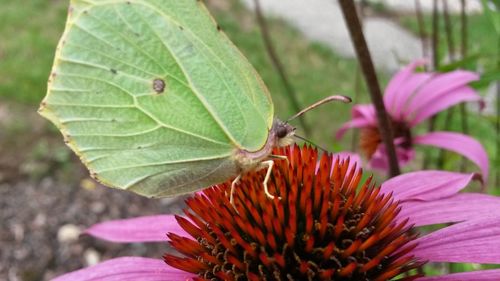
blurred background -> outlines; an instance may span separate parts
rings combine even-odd
[[[64,144],[61,136],[54,126],[37,114],[38,105],[44,96],[56,45],[64,27],[68,4],[67,0],[1,0],[0,6],[0,280],[48,280],[55,276],[114,256],[133,255],[159,257],[167,250],[168,245],[117,245],[79,236],[81,231],[94,223],[106,220],[181,211],[182,199],[148,200],[135,195],[103,187],[93,181],[77,158]],[[337,1],[327,0],[290,0],[286,1],[260,0],[271,39],[290,86],[296,94],[299,106],[304,107],[327,95],[344,94],[353,97],[355,103],[370,102]],[[480,114],[475,106],[469,106],[469,134],[482,142],[490,156],[491,180],[494,184],[500,163],[495,162],[498,123],[495,98],[497,89],[499,40],[498,34],[479,1],[466,0],[467,34],[466,47],[471,58],[451,65],[448,59],[450,38],[458,53],[461,31],[460,26],[461,0],[448,2],[446,13],[452,29],[446,27],[444,17],[439,21],[438,34],[441,43],[436,51],[444,67],[464,67],[487,74],[476,87],[486,101],[486,109]],[[415,59],[430,55],[432,1],[379,1],[358,1],[369,46],[383,87],[397,69]],[[207,5],[222,28],[257,69],[272,93],[278,117],[287,118],[296,112],[290,101],[289,93],[266,49],[256,17],[252,0],[206,0]],[[350,119],[351,105],[331,104],[307,113],[304,120],[310,131],[308,138],[331,151],[357,150],[356,135],[349,134],[340,142],[334,140],[334,133],[342,123]],[[436,127],[460,132],[460,118],[456,113],[449,123],[440,115],[436,120]],[[461,158],[453,153],[446,153],[443,168],[457,170]],[[435,160],[438,156],[438,149],[418,150],[419,154]],[[415,162],[413,169],[421,167],[421,155]],[[301,135],[305,134],[300,122],[295,121]],[[499,194],[499,189],[492,188],[490,193]],[[439,13],[446,14],[439,3]],[[477,169],[470,163],[468,170]],[[421,8],[414,9],[417,2]],[[426,130],[426,125],[418,130]]]

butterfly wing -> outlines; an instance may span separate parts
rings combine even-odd
[[[134,191],[147,196],[165,196],[185,193],[226,180],[238,172],[232,156],[235,149],[256,151],[263,147],[272,124],[273,106],[267,90],[253,68],[219,29],[200,1],[156,0],[140,0],[130,1],[108,0],[104,1],[72,0],[65,31],[59,44],[46,95],[39,112],[58,126],[65,138],[66,143],[77,153],[96,179],[110,186]]]

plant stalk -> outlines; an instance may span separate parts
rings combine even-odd
[[[360,63],[356,64],[356,69],[354,75],[354,96],[353,100],[358,102],[359,98],[361,89],[361,82],[362,84],[361,75],[361,69]],[[351,147],[351,151],[355,152],[358,145],[359,133],[359,131],[357,130],[352,130]],[[367,6],[366,0],[362,0],[360,7],[359,14],[359,18],[361,26],[363,27],[364,12],[364,8]]]
[[[436,71],[439,67],[439,16],[439,12],[437,0],[433,0],[432,22],[432,58],[433,70]]]
[[[439,20],[438,5],[437,0],[433,0],[432,23],[432,58],[433,70],[436,71],[439,66]],[[428,132],[432,132],[435,130],[435,126],[437,115],[430,118],[428,125]],[[423,169],[427,169],[429,165],[430,161],[430,156],[427,152],[424,156]]]
[[[460,25],[461,31],[461,56],[463,60],[467,56],[468,32],[468,28],[467,23],[468,25],[466,10],[466,0],[461,0],[461,27]],[[464,134],[469,134],[468,116],[468,112],[465,103],[460,103],[459,107],[461,118],[461,129]],[[460,171],[463,172],[465,171],[468,163],[466,158],[462,156],[460,167]]]
[[[362,84],[361,75],[361,71],[359,63],[358,65],[357,63],[356,68],[354,75],[354,101],[358,101],[359,99],[360,94],[361,90],[361,82]],[[358,145],[359,134],[358,130],[352,130],[351,147],[351,151],[356,151],[356,149]]]
[[[424,23],[421,6],[420,4],[420,0],[415,0],[415,9],[418,26],[419,35],[422,47],[422,54],[424,58],[428,58],[429,56],[426,37],[427,37],[425,29]]]
[[[339,0],[343,15],[350,33],[351,38],[369,91],[372,102],[375,108],[380,132],[382,139],[387,151],[390,169],[389,174],[391,178],[399,174],[400,172],[393,140],[393,134],[388,115],[385,108],[382,95],[377,77],[367,44],[365,40],[360,22],[356,10],[353,0]]]
[[[451,20],[449,15],[448,4],[448,0],[442,0],[443,8],[443,14],[445,26],[445,32],[447,44],[449,61],[452,62],[455,60],[455,49],[453,37],[452,26]],[[451,108],[447,110],[444,123],[444,130],[448,130],[451,124],[455,111]],[[440,149],[438,159],[437,166],[440,170],[444,168],[446,152],[444,149]]]
[[[267,23],[262,13],[259,0],[254,0],[255,10],[257,20],[261,33],[264,44],[268,55],[273,65],[277,71],[280,78],[293,108],[295,112],[299,112],[302,109],[298,100],[295,90],[289,81],[288,77],[282,63],[279,58],[272,42]],[[305,120],[304,115],[298,118],[301,125],[304,131],[306,138],[311,132],[310,128]]]

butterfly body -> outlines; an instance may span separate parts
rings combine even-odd
[[[254,169],[263,161],[269,158],[273,149],[273,148],[286,146],[291,144],[294,142],[293,137],[296,128],[278,119],[275,119],[272,127],[268,134],[268,138],[265,144],[261,149],[257,151],[237,150],[234,152],[233,157],[240,172],[246,172]]]
[[[132,191],[150,197],[172,196],[195,191],[224,181],[256,168],[269,157],[273,147],[290,143],[294,127],[274,119],[274,108],[269,92],[256,72],[246,59],[229,40],[210,16],[201,1],[191,0],[72,0],[65,30],[57,49],[47,94],[39,110],[40,114],[53,122],[61,131],[67,144],[79,156],[94,178],[108,186]]]

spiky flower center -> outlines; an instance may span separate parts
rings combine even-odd
[[[371,159],[378,147],[382,142],[381,134],[378,127],[368,127],[361,129],[360,142],[360,148],[367,158]],[[391,120],[391,127],[394,139],[399,141],[397,145],[403,148],[407,149],[412,147],[412,139],[411,130],[405,122]]]
[[[262,186],[265,171],[251,172],[243,178],[237,188],[234,208],[229,202],[230,181],[208,189],[186,201],[190,209],[185,212],[189,219],[178,217],[178,222],[195,240],[169,233],[170,244],[186,257],[165,255],[165,261],[172,266],[198,275],[200,280],[388,280],[422,265],[409,255],[415,244],[411,243],[415,236],[405,221],[396,222],[396,218],[399,208],[390,195],[382,195],[369,179],[358,188],[362,175],[361,170],[349,166],[349,161],[340,161],[325,153],[318,162],[318,152],[308,147],[296,147],[283,149],[274,153],[288,156],[288,161],[276,159],[268,189],[277,197],[272,200],[266,197]],[[402,280],[410,280],[416,277],[407,274]]]

